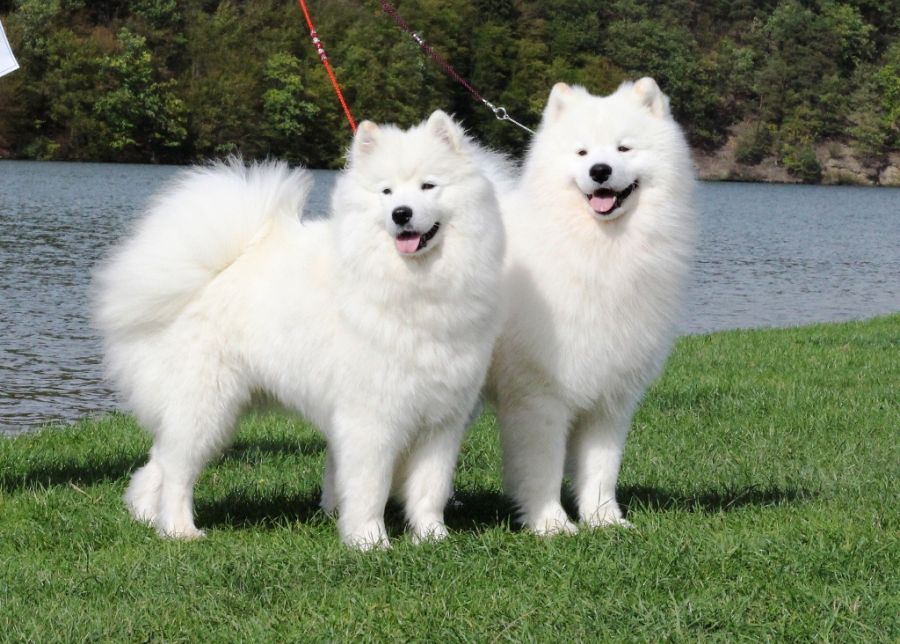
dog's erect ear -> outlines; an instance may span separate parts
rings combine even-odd
[[[352,143],[350,155],[351,160],[365,154],[369,153],[375,146],[380,136],[380,131],[378,126],[372,121],[365,120],[359,123]]]
[[[461,150],[464,133],[462,129],[448,114],[441,110],[435,110],[428,119],[426,126],[430,132],[448,144],[455,151]]]
[[[558,82],[552,87],[543,115],[543,119],[548,122],[554,122],[566,108],[571,100],[573,93],[572,87],[563,82]]]
[[[670,117],[669,101],[668,97],[662,92],[654,79],[649,77],[644,77],[633,84],[632,90],[635,96],[642,106],[650,110],[651,113],[658,117]]]

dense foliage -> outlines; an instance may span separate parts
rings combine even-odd
[[[483,93],[528,125],[536,125],[550,86],[558,80],[580,83],[595,92],[609,92],[623,79],[652,74],[671,97],[673,107],[696,147],[712,149],[721,145],[738,123],[737,157],[750,164],[772,155],[797,175],[813,178],[818,170],[812,145],[829,139],[849,143],[860,157],[881,158],[900,147],[900,8],[898,0],[771,0],[638,2],[634,0],[542,2],[538,0],[397,0],[398,9],[415,28]],[[248,157],[277,156],[316,166],[338,166],[350,135],[294,0],[0,0],[0,14],[22,69],[0,80],[0,153],[22,158],[182,162],[238,150]],[[356,116],[408,125],[439,107],[454,113],[489,143],[515,152],[522,148],[525,134],[499,122],[421,53],[372,0],[319,0],[310,7]]]

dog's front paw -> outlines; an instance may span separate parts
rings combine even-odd
[[[581,521],[583,525],[589,528],[617,527],[628,528],[634,528],[633,524],[624,518],[618,504],[613,500],[589,511],[582,511],[581,516]]]
[[[160,536],[164,538],[187,541],[200,539],[206,536],[205,532],[192,525],[171,525],[163,527],[157,526],[157,531]]]
[[[430,523],[413,526],[411,538],[412,542],[416,545],[429,542],[436,542],[445,539],[449,534],[447,529],[443,522],[435,521]]]
[[[342,540],[347,546],[361,551],[382,550],[386,550],[391,548],[384,522],[381,520],[367,522],[348,531],[342,535]]]
[[[621,517],[616,518],[604,517],[599,518],[594,518],[581,522],[587,527],[592,529],[608,527],[618,527],[630,529],[635,527],[633,523]]]
[[[578,530],[576,524],[571,521],[563,508],[559,506],[542,513],[534,518],[526,518],[525,523],[526,527],[532,532],[541,536],[552,536],[562,534],[575,534]]]

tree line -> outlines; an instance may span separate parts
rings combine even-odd
[[[826,140],[844,141],[863,157],[882,158],[900,147],[900,0],[675,0],[664,2],[561,0],[398,0],[395,4],[406,21],[483,94],[529,126],[536,126],[551,85],[559,80],[581,84],[597,94],[611,91],[623,80],[650,74],[659,81],[694,147],[711,150],[723,145],[733,125],[743,124],[735,153],[747,164],[772,156],[802,178],[814,179],[817,166],[813,145]],[[301,12],[292,0],[0,0],[0,16],[22,69],[0,79],[0,154],[17,158],[182,163],[238,151],[249,158],[275,156],[317,167],[339,167],[350,133],[312,44]],[[308,3],[355,117],[409,126],[438,107],[453,113],[489,144],[516,154],[527,144],[527,134],[498,120],[421,52],[381,9],[377,0],[321,0]]]

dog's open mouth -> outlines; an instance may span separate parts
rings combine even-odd
[[[591,194],[586,195],[590,206],[596,214],[602,217],[608,216],[621,206],[638,186],[638,181],[635,181],[623,190],[617,192],[607,188],[601,188],[596,190]]]
[[[396,248],[401,254],[410,255],[418,252],[424,249],[437,233],[440,227],[440,223],[436,222],[430,230],[423,234],[413,231],[404,231],[397,235],[395,239]]]

